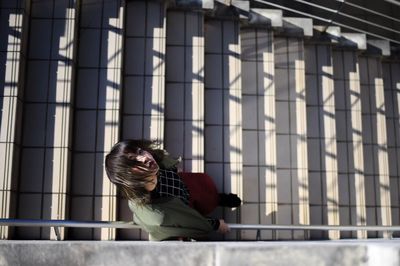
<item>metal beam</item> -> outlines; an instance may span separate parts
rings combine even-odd
[[[400,2],[393,0],[383,0],[385,1],[392,4],[399,6],[400,6]]]
[[[358,17],[347,14],[340,11],[340,9],[337,10],[329,8],[316,4],[307,1],[301,0],[294,0],[294,1],[307,5],[323,10],[329,12],[333,13],[336,15],[338,15],[355,20],[369,25],[377,27],[382,29],[400,34],[400,31],[395,30],[391,28],[386,27],[379,24],[368,21],[364,19],[358,18]],[[332,22],[335,20],[331,19],[331,23]],[[347,2],[343,2],[344,4]]]
[[[400,19],[395,18],[379,12],[369,9],[353,3],[346,1],[348,2],[344,2],[347,5],[352,7],[357,8],[364,11],[380,16],[381,16],[390,20],[397,21],[395,22],[400,22]],[[332,0],[335,1],[342,2],[344,1],[342,0]]]
[[[335,22],[337,21],[332,21],[328,19],[314,15],[294,9],[281,5],[261,0],[253,0],[256,2],[272,6],[292,12],[318,20],[333,24],[352,30],[362,33],[381,39],[387,40],[392,42],[393,43],[400,44],[400,41],[399,41],[392,39],[367,31],[341,23]]]

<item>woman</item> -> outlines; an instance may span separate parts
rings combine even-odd
[[[177,165],[179,161],[171,158],[165,150],[157,149],[157,143],[149,141],[127,140],[115,144],[111,151],[106,157],[105,165],[107,174],[111,182],[118,186],[129,200],[129,207],[134,215],[134,221],[150,234],[150,240],[184,239],[191,238],[204,238],[213,230],[223,234],[228,232],[229,228],[223,219],[213,219],[204,217],[218,206],[236,207],[241,204],[240,198],[233,194],[219,194],[211,178],[207,174],[191,173],[177,173]]]

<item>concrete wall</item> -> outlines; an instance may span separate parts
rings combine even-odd
[[[39,265],[43,264],[50,265],[127,265],[202,265],[206,266],[219,265],[282,265],[286,266],[295,265],[305,266],[310,265],[380,265],[395,266],[399,264],[399,252],[400,244],[398,240],[381,241],[297,241],[289,242],[285,241],[275,242],[216,242],[212,243],[200,242],[195,243],[187,242],[171,242],[157,243],[128,241],[130,242],[66,241],[61,242],[47,241],[0,241],[0,262],[4,265]]]

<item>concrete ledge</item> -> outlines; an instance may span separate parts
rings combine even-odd
[[[249,1],[221,0],[215,0],[213,10],[209,10],[207,13],[208,16],[220,18],[224,19],[225,18],[236,19],[238,18],[246,21],[249,15],[249,5],[250,7]]]
[[[11,241],[0,241],[0,265],[133,265],[147,266],[158,265],[219,265],[223,266],[248,265],[302,265],[306,266],[317,265],[382,265],[389,266],[400,265],[400,240],[366,240],[312,241],[272,242],[163,242],[129,241],[124,242],[116,241],[103,242],[99,241]]]
[[[330,26],[328,27],[320,25],[314,25],[313,28],[314,31],[313,38],[314,41],[328,42],[334,44],[338,43],[339,40],[341,35],[341,28],[336,26]]]
[[[313,20],[308,18],[288,17],[283,17],[283,33],[291,36],[308,37],[312,37],[313,35]]]
[[[370,53],[379,55],[384,56],[389,56],[391,55],[391,51],[390,42],[386,40],[371,39],[367,38],[367,52]]]
[[[238,0],[232,0],[231,3],[231,4],[236,10],[239,15],[239,18],[242,19],[247,19],[249,15],[250,7],[250,1]]]
[[[362,33],[343,33],[342,31],[341,36],[339,43],[340,46],[345,47],[353,48],[361,50],[366,50],[367,46],[366,42],[366,34]]]
[[[213,9],[214,7],[214,0],[175,0],[175,5],[178,7],[186,8],[191,9]]]
[[[269,9],[251,8],[250,11],[249,17],[249,21],[248,21],[250,25],[261,25],[271,27],[282,27],[283,25],[282,17],[283,13],[282,10],[273,9]]]

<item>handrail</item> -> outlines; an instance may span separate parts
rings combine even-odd
[[[140,226],[132,222],[118,221],[86,221],[64,220],[51,220],[29,219],[6,219],[2,218],[4,219],[0,219],[0,226],[10,226],[33,227],[67,227],[90,228],[109,228],[130,229],[140,229]]]
[[[119,221],[86,221],[64,220],[50,220],[28,219],[12,219],[2,218],[0,221],[0,226],[43,227],[53,227],[56,233],[57,239],[61,241],[61,238],[58,229],[60,227],[97,228],[107,228],[130,229],[140,229],[141,227],[133,222]],[[260,234],[260,230],[309,230],[332,231],[376,231],[387,232],[390,239],[393,232],[400,231],[400,226],[374,226],[364,225],[352,226],[330,225],[278,225],[274,224],[270,225],[248,224],[235,224],[233,223],[228,225],[230,229],[239,230],[257,230],[257,239],[259,239]]]
[[[232,224],[228,224],[231,229],[248,230],[310,230],[331,231],[329,230],[336,231],[359,231],[357,230],[366,231],[400,231],[400,226],[351,226],[329,225],[254,225]]]

